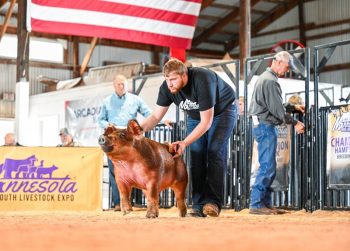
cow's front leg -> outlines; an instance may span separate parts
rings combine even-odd
[[[146,217],[149,218],[154,218],[158,217],[159,213],[159,191],[158,184],[155,182],[149,182],[146,187],[147,187],[147,190],[145,192],[147,199],[147,212]]]
[[[120,195],[121,210],[123,213],[125,215],[133,211],[131,204],[131,193],[132,187],[120,182],[119,183],[117,182]]]

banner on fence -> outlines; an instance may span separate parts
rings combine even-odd
[[[74,137],[75,141],[76,141],[82,146],[98,146],[98,139],[102,132],[102,130],[99,126],[98,121],[98,117],[101,111],[104,96],[97,96],[84,99],[70,101],[66,101],[66,107],[65,111],[66,117],[66,125],[67,127]]]
[[[329,188],[346,189],[350,189],[350,105],[346,105],[332,109],[330,109],[328,113],[328,124],[327,147],[327,172],[329,184]]]
[[[102,163],[103,153],[100,148],[60,147],[0,147],[0,211],[90,211],[94,211],[102,208]]]
[[[277,164],[276,169],[276,176],[271,186],[274,191],[286,191],[289,185],[288,178],[288,173],[290,161],[291,129],[291,127],[286,125],[281,125],[276,127],[278,130],[278,136],[276,156],[276,160]],[[252,156],[251,178],[250,183],[251,187],[254,183],[259,167],[257,142],[254,140]]]

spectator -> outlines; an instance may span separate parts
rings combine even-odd
[[[244,96],[240,96],[239,99],[239,115],[244,115]]]
[[[295,94],[291,96],[290,96],[287,102],[292,105],[304,105],[304,102],[300,95],[296,94]]]
[[[14,133],[7,133],[4,138],[5,143],[4,146],[22,146],[17,142],[16,142]]]
[[[138,113],[145,117],[149,116],[151,114],[151,110],[140,97],[133,94],[127,92],[127,82],[125,76],[121,75],[117,75],[113,82],[114,89],[114,93],[106,98],[104,100],[99,118],[99,124],[101,128],[106,128],[110,124],[111,124],[117,127],[125,127],[130,119],[136,119]],[[114,167],[112,161],[108,159],[109,174],[109,178],[112,190],[112,207],[116,211],[120,211],[120,197],[118,189],[116,184],[115,177]]]
[[[282,91],[278,81],[278,77],[282,76],[288,71],[292,58],[290,54],[284,50],[275,55],[271,67],[266,69],[264,73],[260,75],[255,85],[249,109],[249,114],[252,118],[253,122],[253,135],[258,144],[258,153],[259,167],[257,175],[251,191],[250,200],[250,214],[276,214],[281,212],[271,206],[271,186],[276,174],[276,169],[277,131],[276,126],[284,123],[289,124],[293,124],[298,134],[304,132],[304,123],[294,119],[289,112],[296,110],[304,112],[305,107],[301,105],[295,105],[287,104],[285,107],[282,102]]]
[[[59,133],[59,135],[61,139],[61,144],[57,145],[57,147],[73,147],[78,146],[80,145],[76,142],[75,142],[73,137],[69,132],[67,128],[62,128]]]
[[[237,117],[237,109],[235,103],[235,91],[213,71],[203,68],[187,68],[185,64],[174,58],[166,63],[163,68],[163,72],[165,79],[159,90],[157,104],[156,108],[150,116],[141,123],[141,127],[146,131],[150,130],[161,120],[168,110],[170,105],[174,103],[181,109],[187,112],[188,117],[187,126],[188,136],[181,141],[172,143],[176,152],[175,158],[183,154],[186,147],[190,147],[191,160],[192,196],[193,206],[190,214],[195,217],[219,216],[224,199],[224,174],[227,168],[227,153],[228,141],[232,133],[236,123]]]

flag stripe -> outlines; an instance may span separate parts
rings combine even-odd
[[[194,15],[197,16],[200,10],[201,4],[201,0],[184,1],[176,0],[145,0],[139,1],[141,0],[103,0],[101,1],[120,3],[142,7],[155,8],[157,9],[170,11],[179,13],[184,14]]]
[[[126,16],[122,15],[99,12],[80,10],[48,7],[32,4],[31,8],[32,18],[44,21],[69,23],[82,24],[95,25],[104,27],[119,28],[142,31],[145,32],[151,32],[157,34],[171,36],[176,36],[184,38],[193,38],[194,28],[195,27],[178,24],[142,18]]]
[[[27,24],[28,30],[43,32],[106,38],[166,46],[186,49],[190,48],[201,4],[201,0],[28,0],[28,20]]]
[[[180,48],[190,48],[191,44],[191,39],[187,39],[164,35],[160,36],[156,34],[146,32],[134,31],[126,29],[122,29],[90,25],[76,24],[70,23],[48,22],[43,22],[40,20],[32,19],[32,26],[36,26],[36,31],[41,32],[45,32],[59,34],[74,34],[80,36],[93,36],[114,39],[129,41],[134,42],[138,42],[142,41],[142,43],[162,46],[166,46]]]
[[[57,7],[61,8],[81,10],[94,11],[98,12],[116,14],[130,16],[152,19],[168,22],[194,26],[197,20],[197,15],[184,14],[176,12],[172,12],[167,10],[162,10],[154,8],[147,8],[138,6],[125,4],[121,3],[107,2],[99,0],[91,0],[88,5],[83,4],[79,1],[65,0],[52,0],[42,5],[43,0],[33,0],[32,2],[38,6]]]

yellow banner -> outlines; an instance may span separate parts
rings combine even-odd
[[[331,108],[328,111],[327,153],[327,170],[329,185],[330,188],[343,189],[350,189],[350,104],[348,105],[343,105],[339,107]]]
[[[0,147],[0,211],[31,211],[35,210],[46,211],[52,211],[56,210],[65,211],[87,211],[100,210],[102,207],[102,183],[103,153],[100,148],[90,147],[73,147],[69,148],[59,147]]]

